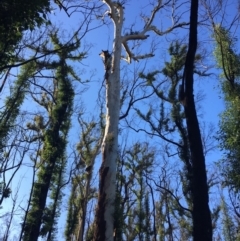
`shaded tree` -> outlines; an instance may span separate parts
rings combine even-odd
[[[184,70],[183,83],[183,94],[182,92],[183,97],[184,107],[190,151],[192,168],[192,184],[191,189],[193,201],[192,217],[193,219],[193,237],[194,241],[199,241],[203,240],[210,241],[212,240],[212,226],[211,215],[209,207],[208,187],[204,153],[203,152],[203,148],[200,130],[198,121],[193,92],[194,76],[194,64],[195,56],[197,48],[197,38],[198,16],[198,0],[194,1],[192,0],[191,3],[190,18],[190,22],[189,39],[188,48]]]
[[[50,0],[14,0],[10,2],[6,0],[1,1],[0,12],[1,17],[0,24],[0,72],[2,72],[8,65],[12,64],[16,59],[16,52],[14,51],[17,45],[21,39],[23,35],[24,31],[31,30],[37,27],[40,27],[43,23],[47,23],[47,14],[50,13]]]

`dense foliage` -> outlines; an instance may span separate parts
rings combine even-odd
[[[1,15],[0,24],[0,70],[2,71],[6,65],[7,65],[15,58],[17,45],[21,39],[23,35],[24,31],[30,30],[31,31],[35,29],[36,27],[40,27],[43,23],[47,23],[47,15],[50,11],[50,0],[12,0],[14,1],[2,0],[0,7],[0,17]]]
[[[216,41],[216,45],[215,54],[217,61],[218,65],[222,71],[221,78],[221,82],[222,90],[224,94],[224,98],[226,105],[226,109],[221,115],[220,129],[219,136],[220,141],[222,150],[225,152],[224,159],[222,163],[224,168],[225,183],[233,188],[239,193],[240,188],[239,167],[240,150],[238,149],[238,145],[240,142],[239,130],[240,124],[240,112],[239,108],[240,100],[240,86],[239,82],[240,78],[240,57],[237,53],[236,43],[237,39],[231,36],[230,32],[224,28],[220,26],[216,26],[214,36]]]

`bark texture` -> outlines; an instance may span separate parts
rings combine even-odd
[[[189,40],[188,51],[185,66],[184,72],[185,84],[185,99],[184,104],[187,126],[191,155],[192,166],[191,189],[193,200],[193,208],[192,212],[193,222],[193,241],[212,241],[212,228],[211,215],[208,203],[209,202],[208,191],[207,177],[206,172],[205,160],[202,143],[198,120],[195,105],[193,91],[194,75],[193,77],[194,61],[197,45],[198,5],[198,0],[191,0],[190,27]]]
[[[114,40],[112,53],[108,53],[107,51],[102,51],[106,54],[103,57],[105,68],[106,94],[106,126],[101,150],[102,154],[102,162],[99,174],[100,175],[98,203],[96,213],[94,241],[112,241],[114,234],[114,214],[116,187],[116,168],[118,144],[118,130],[120,107],[120,72],[121,50],[122,41],[121,36],[123,20],[123,9],[120,3],[109,1],[102,1],[108,6],[109,10],[108,14],[112,19],[114,26]]]

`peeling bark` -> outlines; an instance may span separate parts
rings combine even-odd
[[[118,145],[118,129],[120,109],[120,62],[122,57],[121,55],[122,47],[126,52],[126,56],[125,60],[129,63],[133,60],[137,61],[141,59],[152,57],[153,53],[149,53],[135,56],[128,46],[128,41],[135,40],[145,40],[150,36],[145,33],[152,31],[161,36],[171,31],[177,27],[188,25],[187,23],[180,23],[171,27],[165,31],[161,31],[152,25],[157,12],[165,6],[161,1],[157,1],[155,6],[151,12],[150,17],[146,22],[142,30],[137,33],[126,34],[122,36],[122,32],[124,16],[123,15],[124,9],[122,5],[119,1],[105,0],[101,0],[108,8],[104,15],[110,17],[114,26],[114,37],[113,48],[112,52],[104,51],[99,55],[104,59],[105,73],[106,95],[106,123],[105,132],[102,144],[102,163],[99,174],[100,178],[99,196],[96,213],[94,237],[94,241],[113,241],[114,235],[114,214],[116,190],[116,174]]]
[[[100,178],[98,203],[96,212],[94,241],[113,241],[114,207],[116,187],[116,166],[117,160],[118,138],[118,129],[120,109],[120,72],[121,50],[122,41],[121,40],[121,36],[123,20],[123,6],[119,3],[108,1],[102,1],[107,5],[108,5],[111,18],[114,24],[114,37],[113,50],[111,55],[104,59],[106,88],[106,124],[104,136],[101,149],[102,153],[102,163],[99,174]]]

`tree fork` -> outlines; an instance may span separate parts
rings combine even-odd
[[[156,14],[164,5],[162,5],[162,1],[157,1],[156,5],[151,12],[150,17],[146,20],[142,31],[126,34],[122,36],[123,20],[124,8],[119,1],[106,0],[102,0],[103,2],[108,8],[104,15],[110,17],[114,26],[114,38],[113,47],[112,52],[104,51],[99,55],[103,57],[105,69],[106,99],[106,123],[105,132],[102,144],[102,162],[100,170],[100,183],[101,187],[99,189],[98,203],[95,222],[94,241],[113,241],[114,235],[114,217],[116,190],[116,172],[118,148],[118,129],[120,109],[120,66],[122,46],[126,53],[126,58],[122,58],[129,63],[133,60],[137,61],[141,59],[149,58],[154,56],[153,52],[136,56],[131,50],[128,45],[128,41],[141,40],[145,40],[150,36],[145,33],[152,31],[161,36],[168,33],[177,27],[188,25],[187,23],[179,23],[169,28],[165,31],[161,31],[154,26],[153,24]],[[101,225],[104,224],[105,230],[102,230]]]
[[[108,6],[111,19],[114,25],[114,41],[111,56],[108,51],[103,51],[101,55],[104,61],[105,71],[106,97],[106,123],[104,136],[103,138],[101,150],[102,154],[102,162],[99,174],[100,181],[99,182],[99,191],[95,222],[94,241],[113,241],[114,231],[114,215],[116,188],[116,173],[118,142],[118,129],[120,109],[120,67],[122,43],[122,37],[121,37],[123,22],[123,8],[121,4],[107,0],[104,3]]]

